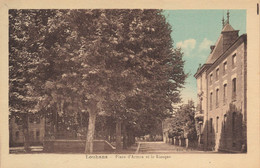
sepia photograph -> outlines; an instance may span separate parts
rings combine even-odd
[[[10,153],[39,153],[43,152],[60,153],[131,153],[135,154],[189,152],[214,152],[245,153],[247,148],[246,125],[247,38],[246,31],[246,10],[191,10],[127,9],[51,10],[19,10],[11,9],[9,13],[9,139]]]
[[[194,157],[190,166],[201,167],[194,162],[201,158],[201,164],[210,166],[219,165],[228,167],[239,164],[247,165],[241,158],[252,160],[251,165],[258,167],[251,152],[259,147],[254,136],[259,134],[259,121],[253,121],[252,110],[259,101],[259,89],[252,92],[253,88],[259,88],[259,70],[252,58],[252,52],[259,53],[259,39],[252,43],[260,34],[252,34],[252,26],[249,26],[251,13],[248,7],[240,8],[225,7],[192,9],[156,7],[150,8],[131,7],[127,8],[95,7],[30,8],[10,7],[4,3],[7,22],[6,26],[6,63],[5,68],[7,76],[5,112],[1,115],[1,159],[6,167],[16,158],[20,158],[20,163],[34,167],[58,167],[65,164],[72,165],[76,163],[84,168],[86,162],[91,167],[99,167],[95,163],[108,167],[108,160],[124,163],[125,161],[152,164],[155,160],[169,164],[175,161],[177,166],[189,164],[188,158]],[[48,165],[48,161],[41,165],[39,159],[50,160],[58,165]],[[228,156],[233,160],[226,164]],[[255,55],[255,60],[259,62],[259,56]],[[67,161],[58,160],[59,156]],[[256,150],[253,156],[259,156]],[[187,159],[187,164],[180,161]],[[255,118],[260,118],[257,112]],[[256,133],[253,128],[256,123]],[[21,158],[27,159],[24,163]],[[77,161],[72,159],[77,157]]]

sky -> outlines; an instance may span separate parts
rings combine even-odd
[[[221,33],[222,27],[222,21],[223,15],[226,21],[227,15],[227,10],[166,10],[162,12],[166,16],[167,22],[172,26],[172,31],[171,36],[174,42],[174,47],[181,47],[184,54],[183,58],[185,62],[184,67],[184,71],[189,74],[184,87],[181,92],[182,99],[184,103],[191,99],[196,102],[197,92],[196,80],[194,76],[200,63],[202,66],[206,61],[208,56],[210,53],[210,45],[214,45]],[[240,30],[239,35],[246,34],[246,10],[229,10],[230,16],[229,22],[232,27],[236,30]]]

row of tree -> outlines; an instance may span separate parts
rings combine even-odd
[[[167,118],[164,122],[164,132],[167,132],[169,138],[178,137],[183,138],[187,138],[192,142],[197,142],[197,133],[195,117],[195,111],[196,111],[194,103],[192,100],[190,100],[186,103],[188,104],[183,104],[178,107],[171,118]]]
[[[154,121],[162,120],[172,112],[172,104],[180,101],[179,89],[183,86],[186,76],[183,69],[182,51],[173,48],[173,41],[171,37],[171,27],[167,22],[161,10],[95,10],[9,10],[9,95],[10,119],[14,116],[19,118],[23,124],[25,142],[28,142],[28,117],[30,113],[38,113],[44,116],[53,115],[49,118],[57,121],[58,116],[72,115],[88,113],[88,126],[85,153],[93,153],[93,139],[95,131],[96,119],[98,115],[112,116],[119,123],[124,123],[127,129],[139,135],[149,133],[153,128]],[[56,122],[54,132],[58,130]],[[26,149],[29,144],[25,143]]]

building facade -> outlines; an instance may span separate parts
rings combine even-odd
[[[245,34],[239,36],[239,30],[235,30],[229,23],[229,13],[226,21],[222,20],[223,28],[216,44],[210,47],[211,51],[205,64],[199,67],[195,75],[194,75],[197,80],[197,101],[198,107],[195,116],[198,135],[198,141],[199,147],[205,150],[225,151],[236,152],[245,152],[247,144],[246,135],[247,115],[246,108],[247,98],[246,94],[247,88],[247,35]]]
[[[43,118],[30,116],[28,121],[28,125],[29,141],[30,145],[42,145],[44,139],[45,133],[45,124],[46,126],[45,119]],[[10,146],[21,146],[24,144],[24,140],[25,141],[23,124],[20,122],[18,117],[12,117],[9,122],[9,135],[10,133],[9,140]]]

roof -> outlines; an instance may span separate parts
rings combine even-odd
[[[207,72],[210,72],[212,68],[215,69],[213,68],[220,64],[217,62],[220,60],[224,60],[221,58],[224,58],[233,51],[243,42],[245,42],[246,44],[247,40],[247,34],[243,34],[237,38],[231,45],[231,46],[222,53],[215,62],[211,64],[211,65],[208,69],[209,71]]]
[[[235,31],[235,30],[231,25],[227,23],[222,30],[222,32],[229,31]]]
[[[194,75],[195,79],[196,78],[203,72],[209,68],[211,64],[204,64],[203,66],[199,67],[197,71]]]
[[[232,48],[236,47],[243,42],[246,42],[247,36],[247,34],[243,34],[237,38],[231,45],[231,46],[222,53],[217,58],[213,63],[206,63],[201,66],[200,64],[199,69],[198,67],[197,71],[194,75],[194,76],[196,79],[199,75],[205,71],[207,71],[209,70],[210,73],[210,69],[214,68],[214,65],[216,65],[217,61],[223,59],[221,58],[225,58],[224,56],[231,52],[232,50],[233,52]],[[221,37],[220,37],[217,42],[216,44],[220,41]]]
[[[215,62],[215,61],[223,52],[223,44],[222,46],[223,42],[223,36],[222,33],[215,44],[215,48],[214,49],[208,57],[207,61],[206,62],[207,64],[211,64],[211,63]]]
[[[208,64],[214,63],[220,56],[224,51],[223,40],[223,33],[228,32],[236,32],[239,30],[235,30],[228,22],[223,28],[219,37],[216,43],[215,42],[215,47],[214,49],[208,57],[207,61],[205,62]]]

